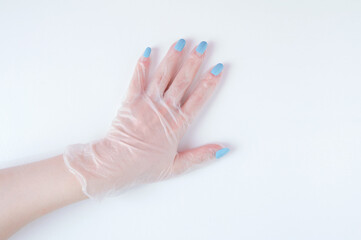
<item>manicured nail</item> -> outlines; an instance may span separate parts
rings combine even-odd
[[[216,152],[216,159],[218,159],[225,155],[229,152],[230,149],[228,148],[223,148],[219,150]]]
[[[198,46],[196,49],[196,51],[202,55],[205,51],[207,47],[208,43],[204,41],[202,41]]]
[[[148,58],[149,57],[151,52],[151,48],[149,47],[147,47],[144,52],[143,56],[146,58]]]
[[[223,65],[222,63],[218,63],[216,66],[215,65],[211,71],[211,73],[215,76],[219,75],[222,71],[223,69]]]
[[[187,42],[183,39],[182,39],[178,40],[178,41],[175,46],[175,50],[180,51],[182,51],[186,43]]]

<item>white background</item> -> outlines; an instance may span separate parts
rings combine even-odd
[[[182,148],[217,142],[229,145],[231,152],[219,161],[203,169],[175,179],[134,189],[116,198],[106,200],[101,203],[85,201],[54,212],[28,225],[14,236],[13,240],[84,239],[258,239],[361,239],[361,17],[361,1],[352,0],[316,0],[296,1],[269,0],[226,1],[222,0],[134,1],[0,1],[0,162],[5,165],[38,160],[62,153],[66,146],[73,143],[87,142],[103,136],[116,112],[138,58],[147,46],[152,47],[153,63],[157,63],[172,43],[182,37],[187,40],[187,52],[203,39],[209,42],[208,55],[202,72],[218,62],[226,64],[221,85],[185,138]]]

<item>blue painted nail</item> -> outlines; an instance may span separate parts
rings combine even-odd
[[[198,46],[196,49],[197,52],[201,54],[203,54],[205,51],[207,47],[208,43],[204,41],[202,41]]]
[[[215,76],[219,75],[222,71],[223,69],[223,65],[222,63],[218,63],[216,66],[215,65],[211,71],[211,73]]]
[[[216,159],[218,159],[225,155],[229,152],[230,149],[228,148],[223,148],[219,150],[216,152]]]
[[[151,52],[151,48],[149,47],[147,47],[144,52],[143,56],[146,58],[148,58],[149,57]]]
[[[182,39],[178,40],[178,41],[175,46],[175,49],[178,51],[182,51],[186,43],[187,42],[183,39]]]

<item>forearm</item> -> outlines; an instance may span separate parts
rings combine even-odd
[[[73,174],[69,172],[64,163],[62,156],[57,156],[49,159],[29,164],[6,169],[0,170],[0,207],[1,211],[0,224],[0,239],[5,239],[14,233],[23,226],[35,219],[50,212],[67,205],[87,198],[82,191],[79,183]]]

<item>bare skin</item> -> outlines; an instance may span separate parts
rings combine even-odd
[[[65,166],[62,156],[57,156],[52,158],[45,160],[15,167],[0,170],[0,207],[1,211],[0,224],[0,239],[6,239],[28,223],[50,212],[76,202],[83,200],[87,198],[83,193],[80,185],[76,178]]]

